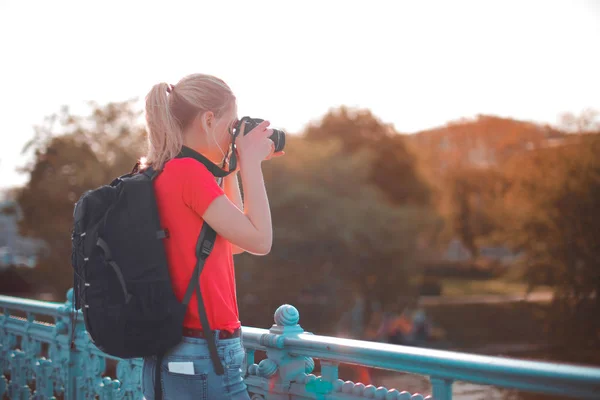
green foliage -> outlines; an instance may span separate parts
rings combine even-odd
[[[316,142],[327,141],[332,139],[339,140],[343,148],[345,154],[352,154],[366,150],[371,151],[373,156],[370,163],[365,164],[369,180],[395,204],[408,204],[425,205],[430,202],[430,189],[418,171],[416,156],[410,151],[405,142],[405,137],[397,133],[391,125],[384,124],[374,117],[369,110],[352,110],[344,107],[328,112],[317,124],[310,125],[305,133],[307,138]]]
[[[17,193],[17,200],[22,211],[19,227],[21,234],[43,240],[49,250],[41,255],[36,276],[46,289],[61,297],[72,284],[72,272],[70,264],[71,250],[70,237],[74,204],[84,192],[110,182],[115,177],[130,171],[137,158],[142,155],[140,151],[143,140],[143,131],[135,125],[138,114],[134,112],[132,101],[99,107],[93,104],[92,113],[86,117],[72,116],[65,107],[60,114],[48,118],[45,125],[37,128],[36,136],[27,146],[35,149],[34,162],[25,168],[30,177],[28,184]]]
[[[378,267],[375,261],[379,258],[399,258],[393,265],[406,267],[413,264],[421,214],[421,209],[411,206],[398,207],[388,202],[379,189],[368,181],[368,165],[374,154],[367,151],[347,155],[338,141],[316,143],[305,139],[300,139],[295,142],[289,165],[284,160],[269,171],[269,183],[276,176],[286,179],[287,184],[270,184],[270,195],[278,241],[289,244],[288,249],[295,242],[301,241],[307,244],[313,256],[320,256],[326,261],[333,262],[340,267],[339,271],[346,278],[355,271],[360,279],[365,277],[364,269],[373,271]],[[390,264],[382,266],[390,277],[394,273]]]
[[[598,131],[597,113],[589,111],[579,117],[571,116],[564,120],[564,126],[571,134],[549,127],[507,119],[480,117],[472,121],[464,121],[414,135],[410,140],[411,147],[419,156],[419,163],[434,188],[437,208],[445,218],[447,238],[459,238],[477,259],[480,247],[490,244],[511,249],[518,258],[507,267],[507,274],[521,278],[531,290],[540,285],[552,287],[555,299],[545,318],[548,329],[559,344],[573,350],[570,360],[577,361],[600,343],[600,292],[600,214],[597,209],[600,202],[600,142]]]
[[[440,200],[440,207],[452,233],[456,235],[469,250],[474,258],[478,258],[481,239],[487,237],[493,233],[497,227],[492,213],[494,208],[489,205],[493,205],[504,186],[502,173],[496,169],[488,169],[460,167],[456,167],[448,170],[443,176],[443,185],[444,193]]]
[[[36,271],[28,268],[13,266],[10,266],[0,269],[0,293],[17,296],[26,296],[32,289],[32,284],[35,280]]]
[[[553,331],[561,339],[577,337],[572,346],[595,348],[600,344],[600,319],[593,317],[600,314],[600,214],[598,207],[600,200],[600,138],[597,134],[574,137],[568,145],[538,151],[526,157],[517,158],[506,167],[507,180],[512,183],[504,197],[503,208],[499,211],[498,218],[503,221],[501,234],[505,241],[523,253],[522,261],[526,268],[526,278],[530,285],[549,284],[555,289],[555,301],[549,320],[553,325]]]
[[[270,255],[261,260],[242,258],[236,265],[254,270],[253,277],[245,286],[242,280],[240,292],[252,290],[262,298],[275,295],[280,301],[290,301],[304,291],[323,292],[329,300],[328,307],[320,309],[323,318],[338,318],[342,310],[346,310],[355,293],[363,296],[369,304],[376,303],[388,307],[407,300],[413,294],[407,277],[415,271],[418,254],[417,241],[422,232],[428,230],[433,215],[428,209],[411,205],[395,206],[378,187],[370,182],[370,166],[377,154],[367,148],[348,154],[340,140],[314,140],[303,137],[289,138],[285,157],[265,164],[265,173],[274,223],[274,245]],[[245,308],[243,301],[241,305],[244,312],[253,313]],[[307,322],[307,315],[303,312],[303,321]]]

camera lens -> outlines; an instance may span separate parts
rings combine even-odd
[[[274,142],[275,152],[279,152],[283,150],[285,146],[285,132],[281,130],[273,129],[273,134],[269,138]],[[247,134],[264,120],[260,118],[256,118],[244,117],[240,121],[235,129],[237,130],[240,129],[242,123],[246,122],[245,123],[244,135]]]
[[[273,141],[275,149],[275,152],[279,152],[282,151],[285,146],[285,134],[284,132],[280,130],[274,129],[274,133],[269,138]]]

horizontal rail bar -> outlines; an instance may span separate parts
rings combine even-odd
[[[269,348],[261,343],[261,338],[265,335],[270,334],[269,330],[265,329],[250,327],[243,326],[242,329],[244,346],[256,350],[260,350],[265,351]]]
[[[24,312],[52,316],[56,316],[60,307],[64,307],[66,303],[60,303],[43,301],[0,295],[0,309],[3,308],[11,310],[16,310]]]
[[[301,334],[296,337],[286,337],[283,344],[290,354],[346,363],[387,370],[425,375],[441,379],[455,380],[551,394],[568,394],[586,398],[596,398],[600,390],[600,368],[596,368],[477,355],[472,354],[396,345],[308,334]],[[261,338],[265,335],[269,334],[269,330],[247,327],[243,327],[244,343],[247,347],[258,350],[266,350],[265,346],[261,344]]]
[[[9,319],[9,320],[4,327],[9,333],[12,333],[18,336],[28,335],[36,339],[46,343],[51,342],[54,338],[54,334],[55,326],[53,325],[37,323],[29,324],[25,321],[16,319]]]
[[[437,378],[469,382],[550,394],[572,395],[584,398],[596,398],[600,392],[600,368],[521,360],[423,348],[395,345],[307,334],[301,334],[295,337],[285,337],[284,342],[285,348],[293,355],[306,356],[382,369],[426,375]]]

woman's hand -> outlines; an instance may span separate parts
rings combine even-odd
[[[274,145],[272,141],[269,137],[273,134],[273,130],[268,128],[270,121],[263,121],[253,129],[248,134],[244,134],[245,124],[241,127],[240,135],[236,141],[236,146],[240,163],[259,163],[273,156]]]
[[[275,152],[275,146],[273,142],[272,146],[271,151],[269,154],[265,159],[265,160],[269,160],[272,158],[276,158],[285,155],[285,151]]]
[[[265,159],[266,160],[264,161],[272,159],[270,158],[276,158],[285,155],[285,151],[275,152],[275,148],[274,144],[273,144],[270,152]],[[236,168],[232,173],[232,174],[224,178],[226,179],[230,177],[233,176],[239,172],[241,168],[241,162],[237,162],[236,164]],[[230,160],[233,153],[232,151],[227,159],[225,166],[226,166],[226,170],[229,171],[230,169]],[[240,158],[239,153],[236,148],[235,150],[238,161]]]

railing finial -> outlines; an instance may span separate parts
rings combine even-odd
[[[288,304],[284,304],[279,307],[276,311],[274,315],[274,320],[277,326],[294,326],[298,324],[299,320],[299,313],[297,309],[293,306]]]
[[[66,303],[68,303],[72,304],[74,300],[74,295],[73,288],[69,288],[67,292],[66,293],[66,299],[67,299]]]

